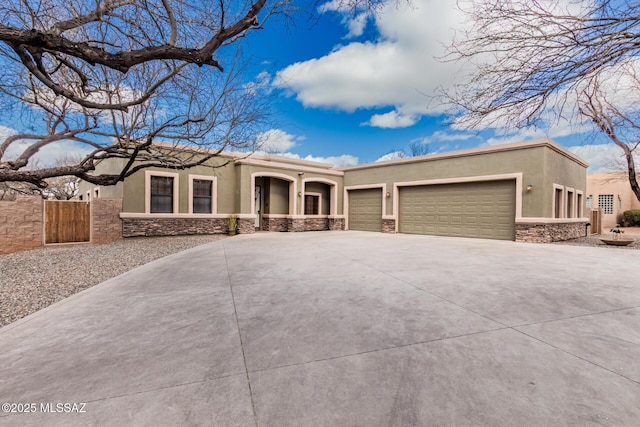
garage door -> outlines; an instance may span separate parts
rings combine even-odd
[[[381,232],[382,228],[382,189],[377,189],[355,190],[349,190],[349,219],[348,228],[352,230],[373,231]]]
[[[515,236],[515,182],[511,180],[426,186],[402,187],[399,193],[399,231],[404,233],[514,240]]]

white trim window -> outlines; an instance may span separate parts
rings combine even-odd
[[[584,196],[582,192],[578,190],[576,192],[576,217],[581,218],[585,217],[584,216]]]
[[[179,174],[175,173],[152,171],[147,170],[145,173],[145,212],[153,214],[167,213],[171,213],[175,214],[179,212]]]
[[[320,215],[322,212],[322,194],[313,192],[306,192],[304,195],[304,215]]]
[[[576,217],[575,213],[575,203],[574,194],[575,194],[573,189],[567,188],[566,191],[566,206],[565,213],[567,218],[572,218]]]
[[[557,184],[553,184],[554,191],[553,192],[553,200],[552,204],[553,210],[553,218],[561,218],[565,217],[564,203],[565,197],[565,187]]]
[[[189,214],[216,214],[217,212],[216,196],[217,192],[217,178],[215,177],[198,175],[189,175]]]

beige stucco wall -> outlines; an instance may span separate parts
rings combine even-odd
[[[120,182],[113,186],[97,186],[85,181],[80,181],[78,188],[79,189],[78,194],[83,196],[83,200],[86,200],[86,195],[89,191],[93,199],[96,190],[94,189],[99,188],[99,198],[116,199],[123,199],[124,183]],[[96,175],[107,174],[116,175],[120,173],[125,165],[125,159],[109,159],[111,160],[99,162],[96,166],[95,170],[92,174]]]
[[[571,161],[561,154],[551,149],[545,149],[544,178],[544,187],[542,204],[542,217],[553,217],[554,194],[553,190],[554,184],[563,186],[566,189],[573,189],[575,194],[579,192],[583,192],[581,212],[585,213],[586,183],[586,168],[579,164]]]
[[[314,193],[321,193],[321,201],[322,209],[320,212],[321,215],[330,215],[330,203],[331,205],[330,196],[330,187],[326,184],[318,182],[305,182],[305,193],[309,192]],[[304,209],[304,207],[301,208]]]
[[[179,213],[188,213],[189,209],[189,175],[196,175],[217,177],[217,213],[235,213],[236,172],[232,164],[225,164],[228,159],[222,158],[216,158],[209,160],[206,164],[183,170],[175,170],[151,167],[137,172],[125,180],[124,189],[123,211],[130,213],[145,213],[145,171],[153,171],[177,173],[179,185]]]
[[[609,194],[614,196],[614,210],[613,214],[603,214],[602,228],[611,228],[620,223],[622,218],[622,214],[625,210],[640,209],[640,201],[638,201],[631,189],[628,179],[628,174],[623,172],[603,172],[601,173],[593,173],[587,175],[586,193],[585,197],[592,196],[592,208],[598,208],[598,196]]]
[[[353,186],[379,184],[386,184],[386,191],[391,194],[386,199],[386,215],[393,215],[393,191],[394,183],[404,182],[475,177],[480,178],[490,176],[522,173],[522,217],[551,217],[553,213],[551,204],[553,200],[553,182],[585,191],[586,167],[544,145],[521,148],[509,146],[497,147],[492,151],[470,150],[466,153],[448,153],[444,155],[435,155],[343,169],[345,173],[345,186]],[[533,189],[526,192],[527,185],[531,185]]]
[[[239,162],[236,166],[238,172],[240,193],[239,195],[240,213],[245,214],[251,213],[251,203],[253,196],[251,190],[251,183],[252,177],[271,177],[271,187],[276,186],[276,190],[265,184],[268,189],[266,194],[263,194],[264,200],[272,199],[270,207],[265,206],[264,213],[275,214],[283,214],[290,213],[284,199],[288,200],[289,182],[295,182],[295,215],[303,215],[303,203],[301,195],[303,188],[303,182],[317,180],[321,182],[328,180],[336,183],[337,206],[337,215],[342,215],[342,191],[343,179],[342,172],[327,169],[326,174],[316,168],[302,165],[279,163],[274,161],[269,164],[255,164]],[[328,195],[327,202],[322,204],[329,206]]]

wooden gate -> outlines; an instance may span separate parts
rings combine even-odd
[[[55,243],[86,242],[90,242],[90,202],[72,201],[45,201],[45,244]]]
[[[603,210],[597,208],[595,209],[590,209],[589,216],[591,226],[590,227],[590,234],[602,234],[602,218]]]

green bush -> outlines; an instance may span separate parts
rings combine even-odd
[[[640,226],[640,210],[628,210],[623,212],[623,222],[624,226],[629,227]]]

